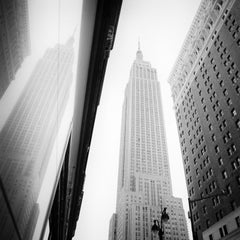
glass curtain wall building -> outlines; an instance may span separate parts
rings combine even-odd
[[[121,5],[121,0],[82,0],[32,1],[0,0],[0,116],[0,239],[18,240],[47,239],[69,240],[73,238],[80,211],[83,194],[83,187],[88,156],[95,117],[101,94],[105,71],[109,55],[113,47]]]
[[[73,64],[73,39],[71,39],[64,45],[60,46],[58,45],[53,48],[46,51],[44,55],[39,61],[33,71],[26,86],[23,91],[6,123],[0,133],[0,158],[1,164],[0,171],[1,179],[7,194],[15,219],[19,224],[19,230],[24,239],[28,239],[35,226],[39,211],[37,201],[50,156],[58,130],[59,122],[61,122],[69,94],[70,88],[73,78],[72,70]],[[3,227],[11,225],[5,219],[8,213],[7,209],[1,209],[1,228],[7,231],[1,231],[1,239],[7,239],[10,233],[13,233],[13,229],[8,227]],[[55,88],[57,84],[61,88]],[[60,60],[59,63],[57,60],[58,56]]]
[[[113,225],[113,221],[117,221],[116,228],[116,234],[115,238],[111,237],[108,239],[127,240],[135,240],[152,239],[151,229],[154,219],[160,220],[162,209],[166,207],[170,217],[169,222],[164,225],[165,239],[176,239],[188,240],[188,234],[185,216],[181,199],[173,197],[166,142],[160,90],[160,84],[157,79],[157,74],[156,69],[152,68],[149,62],[143,60],[143,55],[139,47],[136,54],[136,58],[131,68],[129,81],[126,87],[125,96],[122,112],[122,123],[120,153],[118,180],[117,199],[116,214],[111,220],[110,232],[114,232]]]

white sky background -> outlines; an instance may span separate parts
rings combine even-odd
[[[125,87],[129,79],[130,68],[135,58],[138,45],[138,38],[140,38],[142,52],[144,60],[149,61],[153,67],[157,69],[158,79],[161,85],[162,99],[170,165],[173,189],[173,196],[182,198],[186,216],[188,207],[187,198],[187,193],[178,136],[172,98],[171,97],[170,86],[167,81],[171,70],[175,62],[201,0],[124,0],[121,11],[114,47],[109,59],[99,108],[97,114],[91,145],[87,168],[84,190],[84,196],[74,240],[108,240],[108,235],[109,221],[116,208],[117,180],[120,142],[121,117],[121,113]],[[189,227],[189,235],[191,239],[191,232]]]

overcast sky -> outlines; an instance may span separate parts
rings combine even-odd
[[[84,196],[76,232],[74,239],[93,240],[97,239],[102,240],[108,239],[108,230],[110,217],[115,211],[116,206],[117,180],[120,140],[121,112],[125,87],[129,79],[129,74],[131,66],[134,60],[138,45],[138,37],[140,39],[144,60],[149,61],[153,67],[157,69],[158,79],[161,85],[162,99],[164,111],[165,126],[167,138],[168,149],[174,196],[183,198],[185,214],[188,208],[187,199],[187,194],[184,173],[173,106],[170,89],[170,86],[167,81],[170,72],[174,64],[201,0],[124,0],[122,7],[114,47],[109,59],[99,108],[97,114],[89,156],[84,189]],[[189,235],[191,236],[190,228]]]

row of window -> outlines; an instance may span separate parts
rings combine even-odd
[[[226,224],[223,225],[223,226],[218,229],[221,239],[222,238],[229,234],[229,232],[228,228]],[[240,216],[236,216],[238,217],[235,217],[235,222],[238,229],[240,226]],[[214,234],[210,234],[209,236],[209,240],[214,240],[213,235]]]

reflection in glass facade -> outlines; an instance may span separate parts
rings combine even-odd
[[[81,205],[83,185],[87,159],[95,117],[104,77],[109,52],[112,48],[121,6],[121,0],[99,0],[95,1],[81,0],[0,0],[0,149],[0,239],[20,240],[24,239],[70,239],[74,234]],[[69,37],[74,35],[74,41]]]
[[[7,1],[1,0],[0,3],[0,98],[1,98],[12,80],[14,80],[15,74],[21,65],[25,57],[29,54],[30,50],[29,29],[28,4],[27,0],[16,1],[18,0],[11,0]]]
[[[0,134],[0,173],[15,219],[18,224],[19,231],[23,239],[31,239],[38,216],[38,204],[36,203],[40,189],[56,136],[59,124],[64,111],[73,77],[72,75],[73,57],[73,38],[70,38],[65,45],[57,45],[53,48],[49,48],[38,62],[33,71],[20,97],[3,128]],[[0,208],[0,239],[15,239],[8,234],[14,231],[13,225],[9,224],[6,228],[6,219],[10,217],[6,208]],[[0,206],[3,206],[3,199],[1,198]],[[8,226],[12,226],[12,229]]]

